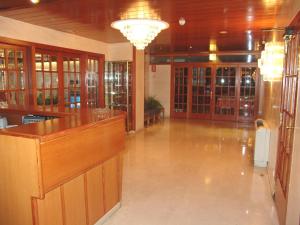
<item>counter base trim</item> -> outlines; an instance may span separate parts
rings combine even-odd
[[[93,225],[102,225],[112,216],[121,208],[121,202],[119,202],[109,211],[95,224]]]

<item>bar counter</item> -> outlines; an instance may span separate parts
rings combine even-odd
[[[0,224],[11,225],[92,225],[104,219],[109,214],[120,206],[122,186],[122,153],[125,143],[125,116],[123,112],[98,109],[77,109],[38,107],[23,107],[10,106],[0,108],[0,116],[5,116],[10,124],[15,124],[19,126],[0,130]],[[57,117],[49,120],[30,124],[22,124],[22,116],[28,114]]]

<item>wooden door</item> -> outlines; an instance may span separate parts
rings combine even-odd
[[[238,67],[233,65],[229,65],[227,66],[223,65],[216,67],[216,72],[214,82],[214,112],[213,119],[218,120],[236,120],[237,112],[237,88],[238,84],[237,81]]]
[[[212,115],[212,101],[213,101],[212,97],[213,91],[212,92],[213,74],[213,69],[211,65],[192,65],[191,68],[191,79],[189,88],[192,89],[190,93],[191,97],[189,97],[190,101],[190,112],[189,117],[192,118],[211,119]]]
[[[178,65],[174,65],[172,68],[171,87],[171,117],[176,118],[185,118],[187,117],[188,107],[188,87],[189,69],[188,65],[183,64],[183,65],[179,64]]]
[[[293,149],[294,131],[295,122],[296,104],[297,96],[298,78],[299,74],[298,70],[299,62],[299,35],[293,35],[289,41],[286,41],[286,46],[285,63],[284,68],[282,89],[281,112],[281,121],[279,135],[279,143],[277,157],[276,173],[276,177],[275,200],[279,218],[281,225],[285,225],[286,218],[287,202],[289,189],[289,185],[291,165]]]

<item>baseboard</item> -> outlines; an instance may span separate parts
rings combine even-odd
[[[106,222],[107,222],[108,219],[121,207],[121,203],[120,202],[118,203],[109,211],[96,223],[93,225],[102,225]]]

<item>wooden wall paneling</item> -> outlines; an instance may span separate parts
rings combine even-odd
[[[78,177],[63,185],[63,198],[65,210],[65,216],[64,214],[65,221],[64,225],[86,225],[87,223],[86,207],[85,200],[85,199],[84,176],[82,175]]]
[[[118,173],[119,167],[119,163],[118,156],[115,157],[107,161],[103,164],[103,168],[104,188],[104,200],[105,212],[107,212],[113,208],[120,200],[119,191],[119,171]]]
[[[88,224],[91,225],[95,224],[104,214],[105,213],[104,206],[104,189],[103,176],[102,165],[101,165],[92,169],[86,173],[86,194],[87,206]]]
[[[42,193],[41,188],[42,186],[39,173],[40,168],[38,164],[39,158],[37,153],[38,149],[38,141],[35,139],[25,139],[27,138],[0,135],[0,200],[0,224],[7,225],[32,225],[33,221],[33,218],[31,206],[31,198],[28,196],[37,197],[41,197]]]
[[[150,46],[151,51],[156,52],[165,52],[170,49],[181,50],[188,50],[191,45],[193,49],[208,50],[209,46],[209,42],[212,37],[216,39],[219,49],[247,49],[247,41],[245,33],[247,29],[253,30],[255,41],[260,40],[263,35],[262,29],[274,27],[279,10],[289,4],[289,1],[236,1],[223,1],[219,0],[213,1],[199,1],[167,0],[158,4],[154,1],[136,1],[132,0],[124,1],[116,1],[115,4],[108,4],[104,1],[86,1],[74,0],[70,5],[68,1],[52,1],[42,2],[38,5],[32,5],[28,7],[29,2],[23,5],[18,1],[5,1],[4,4],[9,8],[1,10],[1,15],[26,22],[66,32],[74,32],[79,35],[101,41],[112,43],[123,42],[125,39],[120,32],[116,31],[109,27],[106,29],[100,29],[115,20],[120,19],[120,14],[124,14],[125,11],[135,14],[141,9],[148,9],[156,15],[170,23],[170,28],[162,32]],[[178,25],[178,15],[186,15],[189,22],[187,30]],[[224,35],[218,33],[225,29],[228,33]],[[82,13],[77,13],[77,9],[82,9]],[[102,13],[98,15],[98,9],[102,9]],[[223,25],[226,21],[230,26]],[[197,9],[202,9],[200,13]]]
[[[36,200],[36,207],[34,210],[36,211],[37,217],[35,223],[35,225],[64,225],[64,222],[63,211],[61,193],[60,188],[56,188],[56,189],[46,194],[44,199],[34,199],[35,202]]]

